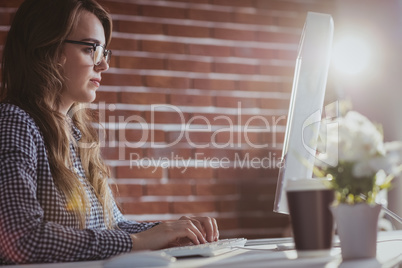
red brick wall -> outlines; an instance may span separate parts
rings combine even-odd
[[[114,22],[113,39],[110,48],[113,52],[110,70],[103,75],[102,86],[98,92],[94,107],[99,110],[106,133],[103,154],[111,168],[119,191],[115,193],[123,211],[129,219],[144,220],[175,219],[182,215],[208,215],[218,218],[222,237],[269,237],[280,236],[289,222],[289,217],[272,212],[279,163],[280,159],[297,46],[307,11],[328,12],[333,10],[332,1],[312,0],[188,0],[101,0],[101,4],[111,11]],[[13,14],[21,1],[0,1],[0,49],[3,44]]]

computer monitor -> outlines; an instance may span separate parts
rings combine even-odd
[[[325,91],[330,61],[334,25],[332,15],[312,12],[308,12],[300,42],[296,62],[291,96],[281,162],[276,191],[274,206],[274,212],[288,214],[287,200],[284,190],[288,178],[312,178],[312,166],[314,166],[317,142],[324,100]]]

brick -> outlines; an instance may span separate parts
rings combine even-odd
[[[192,37],[203,38],[209,38],[210,36],[210,29],[206,27],[193,26],[179,25],[167,25],[167,35],[178,36]]]
[[[270,148],[277,148],[278,146],[280,147],[284,139],[284,133],[278,131],[273,128],[270,133],[268,133],[262,137],[262,142],[263,144],[267,144]]]
[[[125,202],[121,204],[122,210],[123,213],[128,214],[139,214],[137,215],[144,214],[165,214],[170,212],[169,209],[169,202],[135,202],[129,203]]]
[[[253,1],[248,1],[236,0],[238,1],[230,0],[210,0],[211,4],[218,5],[228,6],[233,7],[253,7]]]
[[[241,152],[242,157],[243,157],[247,155],[251,158],[257,157],[260,158],[268,157],[268,158],[272,159],[273,164],[275,164],[280,161],[282,150],[281,148],[271,148],[267,147],[269,148],[244,148]]]
[[[172,213],[181,214],[189,213],[194,214],[199,213],[212,212],[216,211],[216,207],[215,202],[211,201],[206,201],[202,202],[200,201],[198,202],[176,202],[172,204]]]
[[[196,195],[205,196],[216,196],[229,195],[233,195],[238,194],[238,190],[236,185],[219,183],[215,184],[211,183],[212,184],[196,184],[195,187]]]
[[[274,167],[276,168],[266,168],[259,170],[261,171],[262,177],[267,178],[272,178],[274,183],[276,183],[278,177],[279,171],[279,167]]]
[[[198,147],[211,146],[212,138],[211,140],[212,133],[213,132],[209,130],[207,126],[205,128],[201,127],[197,127],[197,129],[193,128],[192,132],[187,130],[187,129],[191,129],[191,125],[189,125],[179,131],[172,131],[168,133],[167,134],[167,142],[172,143],[178,142],[187,143],[185,144],[190,143],[190,146],[194,147]]]
[[[293,77],[294,71],[294,66],[280,66],[264,65],[260,65],[259,68],[259,73],[263,75],[278,76],[284,76]]]
[[[223,201],[218,201],[218,211],[221,212],[234,212],[239,211],[239,208],[238,208],[240,200],[221,200]]]
[[[198,124],[202,125],[206,125],[208,124],[213,126],[214,125],[218,125],[231,127],[237,124],[237,117],[236,115],[226,114],[220,114],[210,113],[212,114],[206,113],[193,113],[191,117],[189,119],[191,120],[191,124],[197,125]]]
[[[105,106],[106,109],[97,111],[99,112],[100,119],[104,122],[105,121],[106,121],[110,123],[115,123],[128,121],[131,116],[140,117],[145,119],[145,118],[142,112],[137,110],[125,110],[115,109],[115,105],[114,104],[110,104]]]
[[[234,19],[233,17],[234,22],[239,23],[249,24],[266,25],[273,25],[275,20],[276,19],[271,16],[270,16],[262,14],[258,14],[242,13],[238,12],[234,14]]]
[[[198,89],[220,90],[235,90],[236,85],[234,80],[227,80],[207,79],[193,79],[193,88]]]
[[[168,171],[168,175],[170,179],[210,179],[214,177],[214,173],[212,168],[196,167],[170,167]]]
[[[205,4],[209,4],[209,1],[211,0],[192,0],[191,3]],[[166,1],[181,2],[188,3],[188,0],[166,0]]]
[[[145,78],[145,82],[146,86],[150,87],[154,87],[173,88],[186,89],[190,88],[190,79],[188,78],[181,77],[161,76],[151,76],[147,75]]]
[[[112,68],[118,68],[119,66],[119,60],[122,58],[119,56],[112,55],[111,59],[109,63],[109,67]]]
[[[219,107],[229,107],[236,108],[240,106],[240,107],[245,108],[254,108],[260,106],[258,105],[259,99],[251,98],[241,98],[233,97],[219,96],[217,97],[216,98],[216,106]]]
[[[116,169],[116,177],[119,178],[141,178],[152,179],[150,178],[158,179],[162,178],[163,174],[163,170],[161,167],[147,166],[142,167],[140,166],[135,166],[133,165],[132,167],[128,166],[117,166]]]
[[[215,64],[214,62],[214,71],[218,73],[223,73],[242,74],[258,74],[259,70],[257,65],[245,64],[222,63],[220,63],[216,62]]]
[[[215,141],[219,144],[225,144],[229,147],[234,147],[234,146],[242,144],[250,146],[258,146],[263,145],[263,141],[262,136],[264,135],[260,132],[254,132],[252,127],[247,128],[249,129],[242,130],[242,132],[234,131],[224,131],[217,133],[216,133],[214,141]]]
[[[102,85],[123,86],[142,86],[142,82],[141,77],[137,75],[127,74],[115,74],[107,73],[107,72],[102,74]]]
[[[152,93],[134,92],[136,93],[128,92],[121,92],[121,99],[122,103],[137,104],[149,104],[166,103],[166,96],[165,94],[157,93]]]
[[[5,44],[8,32],[0,31],[0,44]]]
[[[213,148],[201,148],[195,149],[194,156],[197,159],[217,159],[215,158],[222,160],[222,161],[228,159],[232,161],[237,157],[240,155],[239,150],[235,149],[223,148],[217,148],[211,147]]]
[[[260,114],[244,114],[239,117],[239,124],[253,126],[259,126],[264,127],[269,130],[276,127],[281,126],[285,126],[286,124],[286,115],[281,116],[283,117],[277,116],[264,116]]]
[[[119,57],[119,66],[120,68],[133,69],[158,69],[163,70],[164,68],[164,61],[165,60],[156,58],[136,57],[129,57],[125,56],[123,57]]]
[[[138,12],[138,10],[139,6],[135,4],[131,3],[114,2],[110,1],[100,0],[99,2],[101,5],[112,13],[117,14],[136,15],[140,14]]]
[[[14,1],[6,0],[0,0],[0,7],[18,7],[22,4],[23,0],[12,0]]]
[[[300,39],[301,30],[299,34],[294,34],[275,32],[257,31],[256,34],[256,40],[262,42],[268,42],[287,43],[298,43]]]
[[[153,143],[158,142],[164,142],[165,140],[165,132],[162,130],[157,130],[144,127],[144,129],[127,129],[125,130],[123,129],[119,131],[118,137],[120,141],[124,141],[127,145],[125,146],[130,146],[135,147],[142,146],[144,142],[149,142]]]
[[[215,45],[194,44],[189,44],[188,46],[189,50],[189,54],[194,55],[200,55],[216,57],[228,57],[232,55],[232,48],[227,46]]]
[[[117,38],[113,38],[109,46],[109,49],[114,50],[130,50],[135,51],[139,49],[139,45],[137,40],[129,39]],[[112,57],[113,59],[113,56]]]
[[[123,197],[141,197],[143,194],[143,186],[139,184],[119,184],[115,186],[117,187],[117,188],[116,195],[115,193],[116,198]]]
[[[115,160],[119,158],[118,149],[119,148],[113,147],[105,147],[101,148],[101,154],[104,159],[106,159],[111,160],[111,159]]]
[[[281,86],[279,91],[289,93],[291,93],[292,89],[292,82],[283,82]]]
[[[207,21],[220,22],[231,22],[232,20],[232,14],[228,12],[223,12],[219,11],[207,10],[192,9],[188,10],[188,15],[190,19],[197,20]]]
[[[220,231],[225,230],[237,229],[241,226],[240,225],[237,215],[236,217],[224,218],[218,218],[217,221],[218,226]],[[224,237],[220,236],[221,239]]]
[[[118,98],[118,94],[115,92],[97,91],[96,93],[96,97],[95,102],[116,103],[119,102]],[[106,80],[107,82],[107,79]]]
[[[216,148],[220,148],[224,149],[229,148],[236,148],[236,146],[241,146],[241,143],[238,138],[238,132],[234,130],[228,130],[224,128],[214,132],[211,136],[211,146],[209,147]]]
[[[267,228],[267,222],[269,222],[269,226],[272,228],[279,227],[285,227],[290,223],[289,218],[288,216],[284,216],[272,217],[272,215],[268,216],[248,217],[241,217],[240,220],[240,225],[241,227],[246,229],[251,228]]]
[[[167,62],[167,69],[170,70],[178,71],[195,72],[199,72],[206,73],[211,72],[212,68],[210,62],[197,61],[185,60],[178,60],[168,59]]]
[[[278,82],[274,82],[254,81],[239,81],[239,90],[244,91],[253,91],[272,92],[280,92],[283,84]]]
[[[142,40],[140,41],[141,45],[141,51],[142,51],[161,53],[183,54],[187,52],[186,46],[187,45],[179,42],[172,42],[158,41]]]
[[[119,31],[122,32],[134,33],[143,34],[164,34],[164,28],[162,23],[156,23],[137,21],[119,21]]]
[[[284,60],[291,60],[296,62],[297,55],[297,51],[295,50],[278,50],[276,54],[277,55],[273,55],[273,58],[276,58]]]
[[[294,3],[275,0],[271,1],[259,0],[257,0],[255,4],[256,7],[262,9],[286,10],[293,10],[298,11],[301,13],[300,14],[304,14],[308,11],[313,9],[317,10],[318,7],[320,9],[325,7],[326,6],[331,6],[331,2],[333,1],[321,1],[324,3],[318,2],[304,2]],[[304,16],[300,15],[300,18]]]
[[[155,111],[146,111],[145,113],[145,117],[146,121],[150,123],[163,124],[184,124],[187,122],[190,115],[188,113],[184,113],[179,110],[172,112],[163,111],[159,111],[153,110]],[[163,106],[168,108],[169,109],[170,106]],[[174,107],[178,109],[180,108],[176,107]]]
[[[117,152],[117,158],[115,159],[121,160],[125,160],[130,161],[134,160],[142,159],[144,154],[142,148],[130,148],[130,146],[124,145],[116,148]]]
[[[191,3],[205,4],[209,4],[209,1],[211,0],[192,0]],[[168,0],[166,1],[181,2],[188,3],[188,0]]]
[[[190,159],[192,155],[192,149],[190,148],[178,148],[170,146],[169,147],[159,148],[153,148],[153,147],[145,149],[145,156],[151,158],[166,158],[173,161],[179,161],[183,159],[186,160],[186,159]]]
[[[297,3],[280,2],[281,1],[273,0],[269,1],[259,0],[255,0],[255,6],[262,9],[267,9],[286,10],[290,10],[295,9],[295,8],[297,5]]]
[[[12,20],[12,16],[13,17],[15,13],[13,12],[0,11],[0,25],[11,25]]]
[[[266,59],[277,58],[277,53],[275,50],[271,49],[260,48],[244,47],[235,47],[234,46],[233,51],[234,56],[238,57],[242,57],[260,59]]]
[[[242,196],[246,197],[249,201],[250,202],[258,202],[258,200],[262,198],[267,199],[268,195],[272,195],[272,197],[275,193],[276,188],[273,186],[276,186],[268,183],[268,182],[261,180],[256,179],[254,183],[242,183],[240,187],[240,191]],[[245,207],[249,206],[249,204],[243,204],[239,207]]]
[[[212,99],[212,97],[207,95],[186,95],[182,94],[180,95],[176,94],[172,94],[170,97],[170,102],[172,105],[187,106],[213,106]]]
[[[218,180],[226,180],[243,181],[247,181],[248,183],[252,183],[256,180],[263,177],[263,172],[265,171],[261,168],[255,168],[249,163],[247,163],[247,159],[242,158],[237,160],[235,163],[235,167],[222,169],[217,169],[216,171],[216,175]]]
[[[260,99],[260,103],[259,107],[263,109],[283,109],[287,110],[289,106],[289,101],[291,100],[285,99]]]
[[[154,196],[187,196],[192,194],[192,188],[191,184],[175,184],[169,183],[171,184],[148,184],[145,186],[146,192],[145,190],[146,195]]]
[[[150,17],[158,17],[167,18],[182,19],[186,18],[186,16],[187,10],[182,8],[176,8],[165,6],[156,6],[152,5],[147,6],[145,5],[141,7],[141,12],[143,16]]]
[[[246,41],[255,41],[256,39],[256,35],[254,31],[246,30],[242,30],[223,28],[214,28],[213,33],[213,37],[219,39],[231,40]]]

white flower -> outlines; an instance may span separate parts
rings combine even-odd
[[[382,131],[368,119],[362,115],[353,111],[349,111],[345,116],[331,120],[327,119],[322,122],[317,145],[316,170],[315,168],[316,175],[321,176],[332,175],[334,189],[338,194],[338,202],[353,204],[357,202],[364,202],[371,203],[375,201],[377,195],[381,189],[387,189],[390,185],[391,180],[397,175],[402,172],[402,143],[398,142],[384,143],[383,138]],[[368,197],[365,199],[361,199],[362,195]],[[373,186],[374,181],[376,185]]]
[[[317,159],[325,164],[317,164],[321,166],[326,165],[336,166],[340,162],[354,162],[358,164],[355,169],[356,175],[360,176],[367,175],[373,170],[366,170],[366,167],[370,165],[368,162],[371,158],[376,157],[381,155],[385,155],[385,149],[383,141],[383,136],[376,126],[365,117],[357,112],[349,111],[344,118],[338,118],[332,121],[324,120],[321,126],[320,133],[320,137],[321,139],[318,144],[318,151],[325,152],[318,154]]]
[[[380,186],[386,182],[387,175],[385,171],[381,169],[382,170],[379,170],[376,174],[376,185]]]
[[[376,126],[369,121],[365,116],[353,111],[349,111],[346,115],[339,123],[339,161],[355,162],[381,154],[385,154],[385,150],[383,142],[383,136]]]

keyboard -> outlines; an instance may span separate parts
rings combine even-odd
[[[174,257],[181,257],[198,256],[209,257],[218,255],[229,252],[235,250],[239,247],[244,247],[248,239],[242,238],[233,238],[231,239],[224,239],[214,242],[203,244],[186,246],[176,247],[169,248],[160,250]]]

